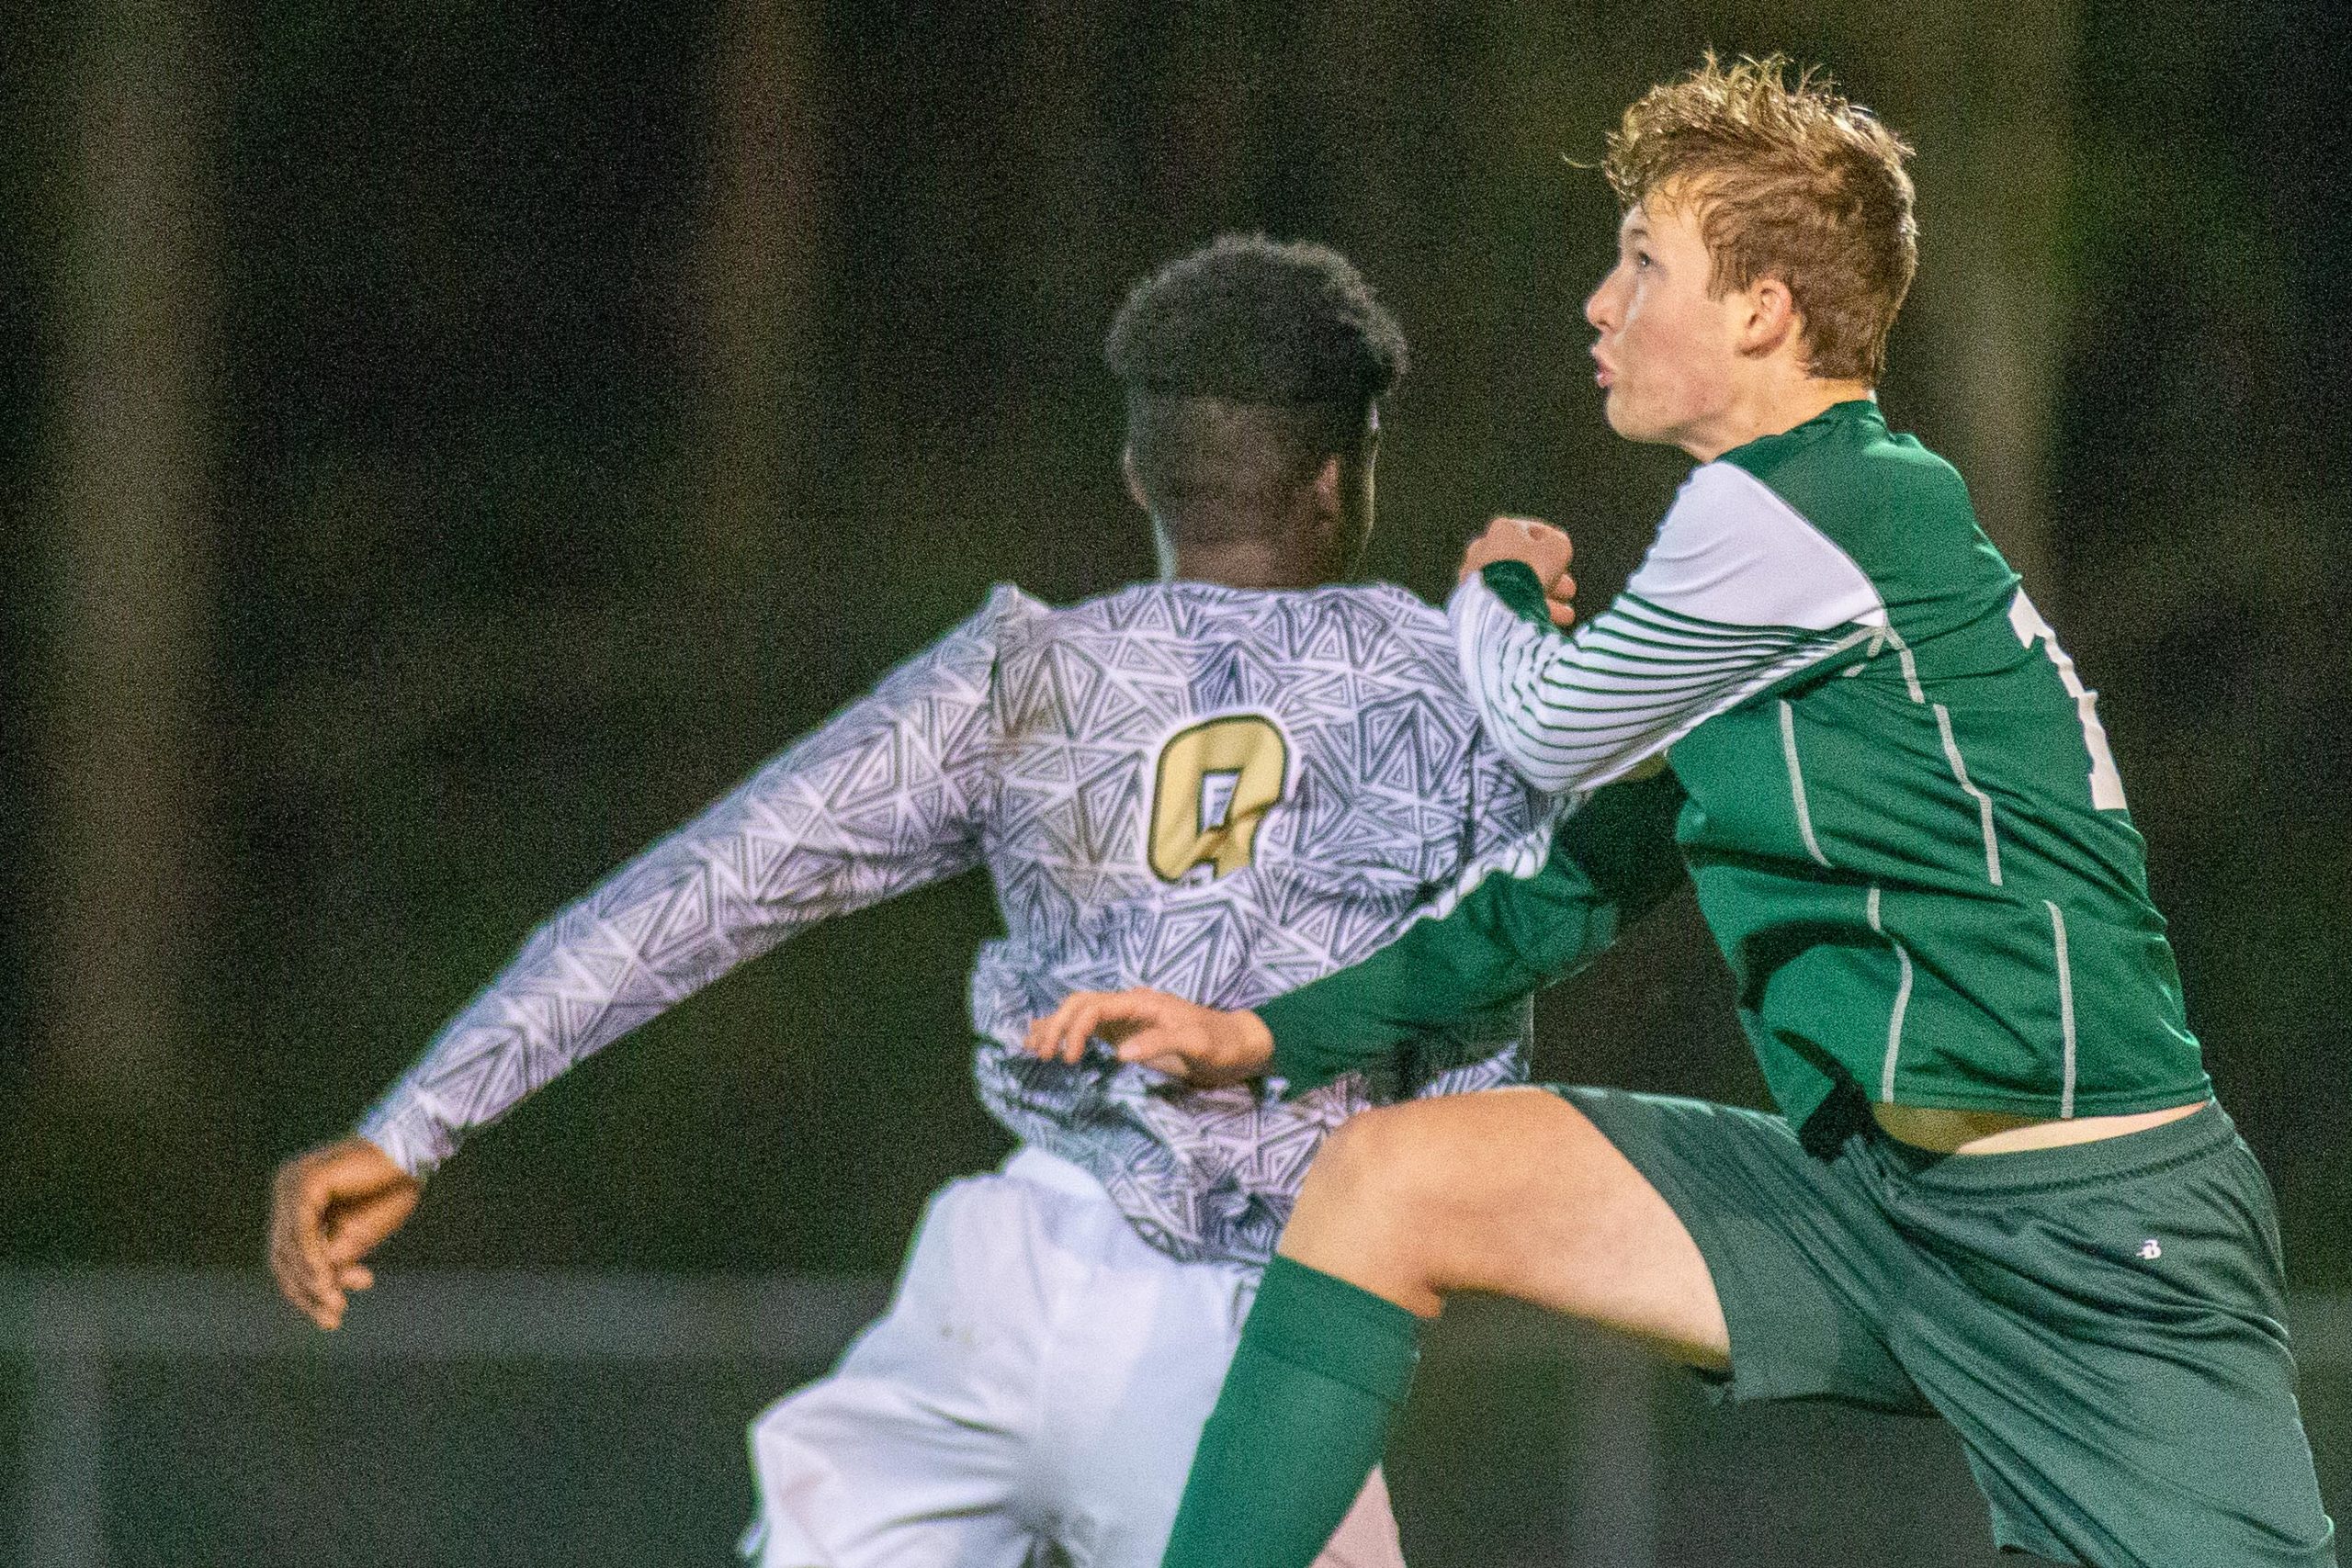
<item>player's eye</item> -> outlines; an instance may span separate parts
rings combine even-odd
[[[1636,249],[1634,254],[1634,265],[1639,268],[1647,268],[1653,265],[1652,258],[1648,252]]]

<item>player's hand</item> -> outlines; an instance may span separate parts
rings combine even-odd
[[[1577,587],[1567,570],[1574,551],[1568,535],[1541,520],[1499,516],[1491,519],[1487,530],[1467,546],[1456,581],[1466,578],[1498,560],[1519,560],[1530,566],[1543,588],[1553,623],[1563,627],[1574,621],[1573,599]]]
[[[359,1261],[407,1219],[418,1202],[422,1186],[371,1142],[355,1135],[300,1155],[281,1165],[275,1179],[267,1251],[270,1269],[285,1298],[324,1330],[337,1327],[346,1308],[348,1292],[367,1290],[374,1281],[373,1272]]]
[[[1074,1064],[1082,1058],[1089,1038],[1100,1038],[1112,1045],[1120,1061],[1139,1064],[1204,1088],[1241,1082],[1261,1075],[1272,1055],[1272,1034],[1253,1011],[1220,1011],[1153,989],[1138,988],[1119,992],[1080,992],[1069,997],[1053,1013],[1032,1022],[1026,1050],[1042,1059]]]

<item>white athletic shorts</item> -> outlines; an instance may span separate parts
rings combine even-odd
[[[1227,1264],[1179,1264],[1140,1240],[1091,1175],[1060,1157],[1024,1147],[998,1173],[954,1181],[932,1199],[888,1314],[864,1331],[830,1375],[783,1398],[754,1421],[749,1437],[761,1510],[742,1546],[763,1568],[1157,1568],[1201,1430],[1215,1402],[1257,1284],[1256,1271]],[[1378,1472],[1320,1560],[1320,1568],[1402,1568],[1401,1549]]]

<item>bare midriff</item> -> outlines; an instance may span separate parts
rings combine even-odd
[[[1997,1112],[1881,1104],[1872,1107],[1875,1120],[1884,1132],[1904,1144],[1942,1154],[1985,1155],[2046,1148],[2093,1142],[2140,1132],[2192,1115],[2211,1101],[2202,1100],[2143,1112],[2062,1119],[2038,1119]]]

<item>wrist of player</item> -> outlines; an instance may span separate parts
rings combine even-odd
[[[1246,1070],[1243,1076],[1254,1077],[1263,1072],[1272,1059],[1274,1043],[1271,1029],[1255,1010],[1242,1010],[1222,1015],[1227,1026],[1227,1046],[1230,1066]]]
[[[1272,1055],[1272,1031],[1256,1013],[1247,1010],[1228,1011],[1193,1006],[1182,1022],[1140,1032],[1122,1043],[1116,1051],[1122,1060],[1142,1065],[1204,1088],[1239,1082],[1261,1076]]]

